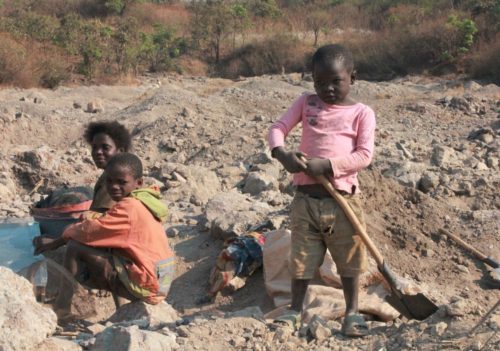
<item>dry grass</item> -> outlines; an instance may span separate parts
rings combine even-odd
[[[0,33],[0,84],[5,85],[14,85],[22,87],[30,87],[36,85],[37,81],[33,76],[33,68],[30,62],[26,48],[20,43],[15,40],[8,34]]]
[[[500,54],[500,35],[498,35],[492,43],[485,43],[479,47],[477,51],[468,58],[467,63],[468,70],[472,76],[472,77],[490,80],[496,84],[500,85],[500,66],[499,62]]]
[[[124,15],[134,17],[142,28],[151,29],[154,24],[162,24],[173,28],[177,31],[179,35],[184,35],[189,33],[189,25],[190,15],[186,8],[181,4],[165,5],[161,5],[150,3],[136,3],[129,7],[126,11]]]
[[[295,37],[284,35],[276,35],[263,40],[249,44],[235,51],[223,60],[219,66],[218,72],[222,77],[235,78],[239,76],[251,76],[267,74],[278,74],[284,72],[295,72],[305,70],[307,53],[313,48],[302,43]]]

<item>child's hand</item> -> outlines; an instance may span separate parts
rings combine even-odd
[[[284,167],[288,172],[292,173],[296,173],[305,171],[306,167],[305,163],[301,161],[300,157],[304,156],[303,154],[297,151],[287,151],[282,147],[278,147],[273,150],[273,155]]]
[[[35,247],[34,254],[34,255],[38,255],[44,252],[50,250],[48,251],[53,250],[65,243],[62,239],[56,239],[43,235],[42,236],[38,236],[34,238],[32,242],[34,247]]]
[[[49,250],[52,243],[55,239],[45,236],[41,235],[43,236],[38,236],[34,238],[32,242],[34,247],[35,247],[34,254],[34,255],[38,255],[45,251]]]
[[[305,173],[310,176],[331,175],[332,173],[332,169],[331,164],[329,159],[313,158],[307,160]]]

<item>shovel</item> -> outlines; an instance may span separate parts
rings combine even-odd
[[[441,228],[439,231],[451,239],[463,248],[471,252],[478,259],[487,265],[493,268],[490,272],[487,283],[491,287],[495,288],[500,289],[500,263],[496,261],[492,258],[487,256],[481,252],[477,249],[467,243],[457,236]]]
[[[401,289],[396,276],[391,270],[381,254],[367,234],[347,202],[324,176],[318,176],[316,177],[340,206],[353,226],[356,232],[361,238],[374,258],[377,264],[379,270],[385,278],[391,289],[392,294],[386,297],[386,301],[405,317],[411,319],[423,320],[436,312],[438,308],[435,304],[421,293],[414,295],[405,294]]]

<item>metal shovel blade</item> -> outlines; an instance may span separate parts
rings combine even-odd
[[[385,262],[383,265],[378,267],[381,272],[391,287],[392,294],[386,297],[386,301],[406,318],[411,319],[424,320],[436,312],[439,308],[434,303],[421,293],[413,295],[403,293],[400,288],[396,277]]]

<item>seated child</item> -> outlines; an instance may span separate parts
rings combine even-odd
[[[159,199],[159,192],[152,189],[142,189],[142,164],[138,157],[129,153],[119,153],[106,164],[106,188],[116,205],[100,218],[87,220],[70,226],[65,230],[61,238],[55,239],[44,236],[34,238],[35,254],[39,254],[47,250],[52,250],[67,242],[67,248],[64,260],[64,266],[76,279],[85,267],[93,287],[110,291],[115,295],[130,300],[141,300],[155,305],[165,298],[174,272],[174,254],[170,248],[161,221],[166,217],[166,207]],[[72,318],[70,311],[72,292],[70,287],[61,286],[54,306],[60,322]]]

